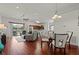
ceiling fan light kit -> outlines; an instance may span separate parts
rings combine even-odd
[[[57,5],[56,3],[56,11],[53,17],[52,18],[53,20],[57,19],[61,19],[62,17],[62,16],[58,14]]]

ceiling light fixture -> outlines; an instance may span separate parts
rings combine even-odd
[[[57,6],[57,2],[56,4],[56,10],[54,16],[52,18],[53,20],[57,19],[61,19],[62,17],[62,16],[58,14]]]

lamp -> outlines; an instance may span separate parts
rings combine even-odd
[[[1,18],[0,20],[0,30],[6,29],[7,27],[6,28],[5,24],[3,24]]]
[[[53,17],[51,18],[55,20],[56,19],[61,19],[62,17],[62,16],[58,14],[57,5],[56,3],[56,11]]]
[[[0,24],[0,29],[6,29],[6,26],[4,24]]]

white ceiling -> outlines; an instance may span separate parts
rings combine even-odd
[[[18,4],[13,3],[15,4],[11,3],[8,3],[10,4],[0,4],[0,15],[7,16],[5,17],[10,17],[18,19],[22,19],[24,17],[29,19],[33,21],[36,20],[43,21],[41,22],[45,21],[44,22],[49,19],[51,19],[51,18],[54,14],[56,10],[56,4],[54,3],[27,3],[23,4],[25,3],[21,4],[16,3]],[[60,15],[61,14],[66,13],[71,11],[79,9],[79,4],[77,3],[58,3],[57,5],[57,9]],[[19,6],[19,8],[15,8],[18,6]],[[23,15],[24,15],[24,16],[23,17]]]

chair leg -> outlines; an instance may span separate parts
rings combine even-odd
[[[51,43],[47,42],[49,48],[50,45],[50,44]]]
[[[70,40],[68,43],[69,44],[69,48],[71,48],[70,44]]]
[[[52,48],[52,46],[51,42],[48,42],[48,48]]]
[[[54,47],[54,54],[56,54],[56,47]]]
[[[42,47],[42,41],[41,43],[41,49]]]
[[[66,54],[66,49],[64,47],[64,54]]]
[[[70,43],[69,44],[69,48],[71,48]]]
[[[51,48],[53,48],[53,45],[51,43]]]

